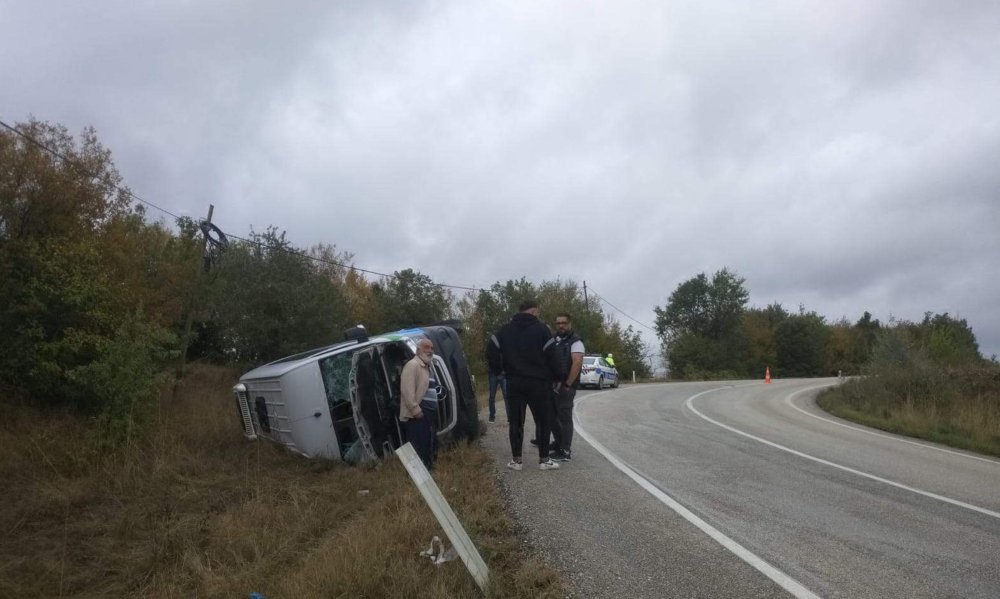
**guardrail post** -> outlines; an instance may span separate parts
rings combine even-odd
[[[408,442],[395,451],[395,452],[436,518],[481,591],[486,592],[489,574],[488,568],[460,522],[410,443]]]

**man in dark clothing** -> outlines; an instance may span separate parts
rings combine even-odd
[[[530,408],[533,417],[540,425],[542,438],[548,439],[550,432],[549,414],[552,409],[553,387],[560,379],[560,364],[551,332],[538,318],[540,311],[537,302],[529,300],[521,303],[517,314],[491,337],[488,345],[487,354],[490,370],[493,374],[506,376],[508,394],[504,400],[509,403],[509,437],[513,459],[506,465],[513,470],[522,470],[521,459],[526,408]],[[541,444],[539,448],[539,469],[544,470],[558,469],[559,464],[549,458],[549,444]]]
[[[555,406],[555,416],[552,426],[555,450],[552,457],[557,461],[567,461],[571,459],[571,447],[573,435],[573,409],[576,390],[574,386],[580,374],[585,350],[583,342],[572,329],[571,316],[567,313],[559,313],[556,317],[556,352],[559,357],[560,370],[563,374],[560,383],[555,390],[556,399]]]

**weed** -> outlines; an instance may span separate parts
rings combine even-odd
[[[904,366],[873,371],[869,376],[847,382],[822,394],[818,400],[819,405],[833,414],[884,430],[930,440],[970,450],[1000,456],[1000,370],[995,366],[952,368],[934,368],[926,365]]]
[[[254,590],[270,597],[472,597],[481,595],[460,560],[436,567],[417,555],[433,535],[444,536],[427,506],[395,458],[368,469],[299,458],[271,444],[243,440],[230,393],[235,373],[218,367],[194,366],[186,380],[162,393],[147,430],[120,447],[102,445],[91,432],[96,426],[70,413],[0,401],[0,472],[6,482],[0,492],[5,509],[0,512],[0,595],[24,597],[85,596],[246,596]],[[435,466],[435,479],[492,571],[487,597],[563,596],[562,581],[539,557],[526,554],[497,490],[491,458],[476,444],[463,444],[443,452]]]

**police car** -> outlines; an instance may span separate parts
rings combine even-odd
[[[619,374],[615,367],[611,366],[601,355],[584,355],[579,382],[580,386],[592,386],[598,389],[603,389],[607,387],[617,388],[619,385]]]

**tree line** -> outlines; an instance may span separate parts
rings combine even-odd
[[[548,324],[559,311],[569,313],[589,352],[614,355],[622,374],[648,377],[654,365],[638,331],[605,314],[597,297],[585,297],[574,280],[508,280],[459,295],[411,267],[370,279],[353,266],[354,254],[323,244],[300,250],[276,226],[205,246],[204,223],[182,217],[170,225],[151,219],[129,190],[92,128],[75,138],[64,127],[33,120],[16,126],[23,135],[0,131],[0,331],[0,391],[4,398],[75,409],[92,417],[99,440],[115,443],[128,438],[145,420],[164,380],[186,352],[187,360],[204,360],[246,368],[341,340],[344,330],[360,323],[375,333],[457,319],[474,374],[485,375],[483,356],[487,337],[512,315],[523,298],[538,298]],[[702,273],[678,285],[664,306],[655,308],[661,355],[673,379],[761,378],[767,366],[775,376],[810,376],[861,373],[881,342],[884,356],[896,346],[881,341],[890,330],[907,350],[943,366],[983,363],[973,332],[965,320],[928,312],[922,322],[879,322],[866,312],[855,322],[827,322],[823,316],[801,308],[794,314],[781,306],[749,307],[745,280],[726,268],[709,277]]]
[[[484,374],[483,354],[487,337],[516,311],[517,305],[528,296],[540,300],[548,322],[561,310],[572,314],[575,326],[590,351],[614,354],[621,370],[648,376],[648,354],[638,333],[605,314],[596,298],[585,299],[574,281],[506,281],[459,296],[411,267],[371,280],[352,266],[354,255],[329,244],[299,249],[275,226],[206,245],[204,223],[184,217],[169,225],[151,219],[127,187],[93,129],[87,129],[76,139],[62,126],[33,120],[16,126],[22,134],[0,131],[0,325],[5,341],[0,347],[0,389],[4,398],[78,410],[94,418],[98,440],[117,444],[133,435],[147,419],[162,381],[182,359],[211,361],[245,368],[341,340],[344,330],[360,323],[373,333],[457,319],[474,373]]]
[[[709,277],[702,273],[678,285],[664,306],[655,308],[657,333],[661,341],[661,355],[669,367],[671,379],[763,378],[767,367],[774,376],[796,377],[866,374],[877,348],[895,347],[900,360],[918,356],[940,367],[948,368],[984,366],[988,362],[981,357],[975,336],[967,321],[945,314],[926,313],[920,322],[898,320],[882,323],[866,311],[855,323],[843,318],[829,324],[824,316],[800,306],[797,312],[790,312],[777,303],[761,308],[747,306],[749,295],[744,279],[726,267]]]

